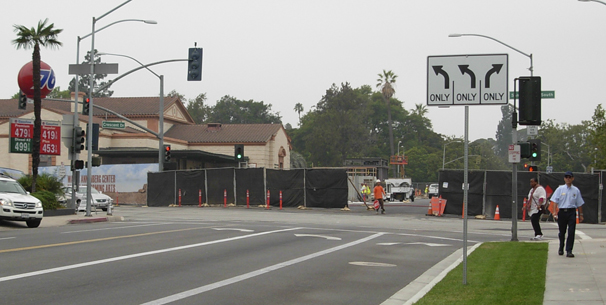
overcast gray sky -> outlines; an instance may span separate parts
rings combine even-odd
[[[118,23],[96,34],[94,47],[101,52],[129,55],[144,63],[187,57],[187,50],[196,43],[204,49],[202,82],[188,82],[186,63],[172,63],[151,67],[156,73],[165,75],[165,92],[176,90],[190,99],[205,92],[211,105],[227,94],[239,99],[261,101],[272,105],[272,111],[280,113],[285,124],[297,125],[298,116],[293,109],[296,103],[303,104],[306,112],[317,103],[332,83],[350,82],[352,86],[375,85],[377,76],[384,68],[398,74],[395,97],[404,102],[404,109],[413,109],[415,104],[427,104],[427,57],[441,55],[482,54],[509,54],[509,89],[513,91],[513,78],[529,75],[529,58],[491,40],[477,37],[448,38],[449,33],[471,33],[491,36],[524,52],[533,54],[535,76],[542,76],[542,90],[554,90],[556,99],[543,99],[542,120],[551,118],[560,123],[577,124],[590,119],[597,105],[604,102],[606,72],[606,5],[568,0],[318,0],[224,0],[220,1],[180,0],[133,0],[97,22],[97,29],[121,19],[150,19],[159,22],[155,25],[132,22]],[[77,37],[91,33],[93,17],[99,17],[125,1],[60,0],[48,1],[32,0],[3,3],[3,17],[0,21],[1,83],[0,98],[9,98],[18,91],[17,74],[22,65],[31,60],[31,50],[17,50],[11,42],[16,37],[12,25],[35,26],[39,20],[47,18],[63,31],[58,38],[64,44],[59,50],[41,49],[42,60],[52,66],[57,78],[57,85],[66,90],[69,84],[68,65],[76,62]],[[112,86],[114,97],[155,96],[159,94],[159,79],[144,69],[122,79]],[[499,106],[470,106],[470,139],[494,138],[501,112]],[[436,132],[444,135],[462,137],[464,133],[464,107],[439,108],[431,107],[428,114]],[[120,74],[137,67],[136,63],[126,58],[103,56],[103,61],[120,63]],[[89,37],[81,42],[81,61],[91,46]]]

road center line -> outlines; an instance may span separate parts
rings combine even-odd
[[[68,270],[91,266],[96,265],[113,262],[135,258],[152,255],[187,249],[231,241],[281,232],[297,230],[301,228],[290,228],[264,232],[240,236],[218,240],[182,246],[158,250],[145,252],[122,256],[105,259],[83,263],[76,264],[42,270],[20,274],[3,277],[0,278],[0,282],[8,281],[35,276]]]
[[[221,281],[196,288],[175,294],[170,296],[145,303],[141,305],[158,305],[170,303],[215,289],[242,281],[273,271],[292,265],[347,248],[377,238],[385,233],[381,232],[340,246],[331,248],[277,264],[237,276]]]

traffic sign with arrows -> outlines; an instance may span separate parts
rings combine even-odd
[[[508,103],[508,54],[487,54],[485,55],[462,55],[428,56],[427,81],[427,106],[476,105],[500,105]]]

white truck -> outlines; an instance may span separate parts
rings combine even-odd
[[[385,190],[387,197],[389,201],[404,201],[408,199],[414,202],[414,189],[412,185],[412,178],[391,178],[389,179],[385,179]]]

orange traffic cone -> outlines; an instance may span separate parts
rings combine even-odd
[[[495,212],[494,220],[500,220],[499,206],[497,204]]]
[[[524,198],[523,205],[523,211],[522,209],[523,217],[523,222],[525,222],[526,216],[527,212],[526,214],[526,208],[527,200],[528,199]]]
[[[577,208],[576,211],[576,224],[577,224],[581,223],[579,221],[579,213]]]
[[[432,209],[432,205],[430,201],[428,208],[428,211],[426,215],[427,216],[434,216]]]

